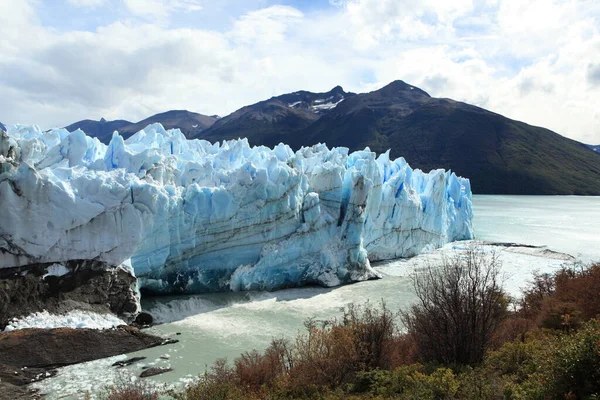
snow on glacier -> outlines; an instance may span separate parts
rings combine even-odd
[[[473,238],[470,182],[450,172],[412,170],[402,157],[391,161],[388,152],[378,156],[368,149],[351,153],[345,148],[328,149],[323,143],[294,152],[288,145],[250,147],[246,138],[213,144],[203,140],[187,140],[179,129],[167,130],[155,123],[125,140],[115,132],[108,146],[78,130],[70,133],[63,129],[44,131],[35,126],[9,126],[0,143],[0,268],[79,259],[97,259],[116,266],[129,259],[142,288],[161,293],[195,293],[234,290],[266,290],[310,284],[330,286],[377,277],[369,261],[415,256],[426,249],[438,248],[448,242]]]

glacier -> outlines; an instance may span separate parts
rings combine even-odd
[[[130,263],[142,289],[158,294],[277,289],[311,284],[333,286],[378,277],[370,262],[410,257],[453,241],[473,238],[471,191],[469,180],[440,169],[427,173],[412,169],[402,157],[391,161],[389,151],[378,156],[368,149],[350,153],[347,148],[331,148],[321,144],[293,151],[289,146],[251,147],[246,139],[212,143],[202,140],[187,140],[179,129],[165,130],[161,124],[150,125],[125,141],[116,131],[108,146],[78,130],[71,133],[63,129],[42,130],[36,126],[12,125],[0,138],[0,268],[20,267],[38,263],[59,263],[70,260],[97,260],[113,266]]]

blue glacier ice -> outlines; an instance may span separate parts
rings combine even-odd
[[[402,157],[391,161],[388,152],[378,156],[368,149],[351,153],[345,148],[328,149],[323,143],[295,151],[282,143],[274,148],[251,147],[245,139],[213,143],[201,140],[187,140],[179,129],[167,130],[155,123],[125,140],[115,131],[108,147],[80,130],[70,133],[63,129],[44,131],[35,126],[10,125],[0,139],[0,267],[22,266],[37,263],[93,258],[114,266],[130,261],[141,287],[157,293],[195,293],[234,290],[268,290],[310,284],[332,286],[376,277],[371,261],[413,256],[449,242],[473,238],[470,181],[443,170],[424,172],[412,169]]]

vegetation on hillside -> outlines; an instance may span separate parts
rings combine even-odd
[[[275,339],[264,352],[250,351],[235,359],[232,365],[220,359],[194,383],[181,392],[169,394],[180,400],[215,399],[526,399],[600,399],[600,264],[563,269],[554,274],[537,274],[516,304],[502,290],[497,257],[472,249],[465,255],[446,260],[439,266],[429,267],[414,276],[413,281],[419,300],[413,307],[398,314],[392,312],[384,305],[350,305],[343,309],[340,318],[326,321],[307,320],[305,331],[293,341]],[[112,390],[110,400],[130,398],[151,399],[154,394],[146,392],[146,397],[118,397],[119,390]]]

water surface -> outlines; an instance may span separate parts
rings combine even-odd
[[[508,241],[536,245],[547,245],[549,249],[568,253],[584,261],[600,260],[600,196],[539,196],[475,195],[473,198],[475,235],[477,239],[496,241]]]

